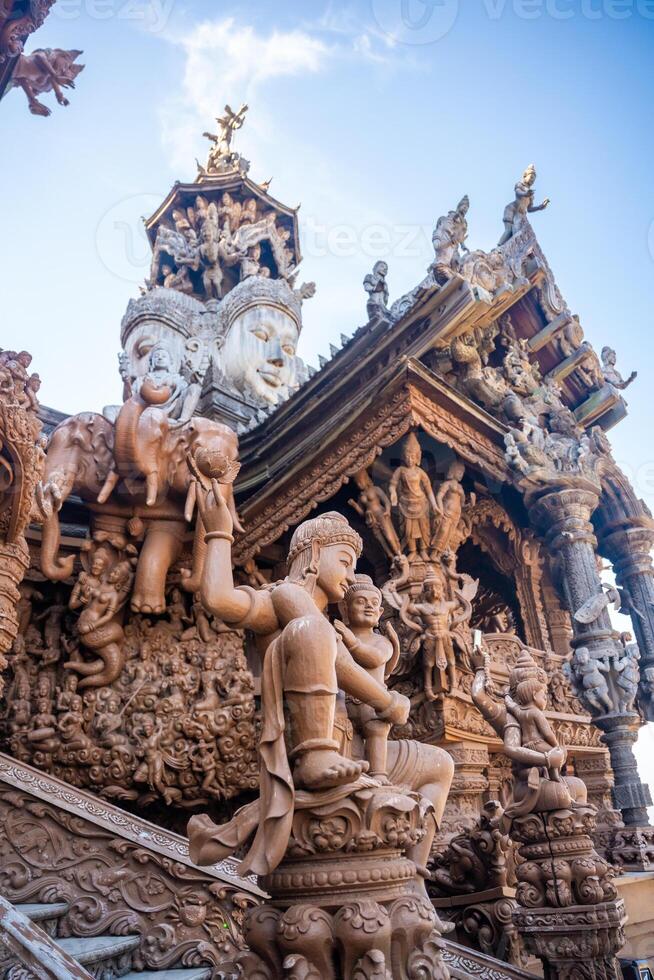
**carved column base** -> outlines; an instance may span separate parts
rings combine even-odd
[[[515,872],[519,882],[516,895],[520,908],[514,912],[513,920],[528,951],[542,959],[547,980],[613,979],[622,976],[615,957],[625,940],[623,929],[626,915],[623,903],[612,880],[615,871],[594,851],[591,835],[595,832],[596,812],[594,807],[572,803],[570,807],[521,815],[511,821],[511,838],[520,845],[519,852],[522,859]]]
[[[612,861],[620,866],[621,870],[626,872],[647,871],[654,871],[654,828],[650,826],[644,827],[635,827],[631,826],[617,829],[612,836],[610,847],[610,856]]]
[[[652,797],[648,786],[642,782],[639,776],[633,746],[636,741],[641,723],[639,715],[635,712],[625,712],[604,715],[594,718],[594,724],[603,731],[602,740],[608,747],[615,780],[612,792],[614,805],[621,813],[626,827],[649,827],[647,808],[652,805]]]
[[[406,852],[423,836],[425,815],[418,798],[390,787],[378,787],[352,793],[344,799],[295,810],[292,835],[285,859],[273,873],[261,878],[260,884],[271,896],[269,903],[250,911],[245,922],[245,935],[249,949],[236,960],[241,977],[259,980],[404,980],[426,976],[439,980],[450,977],[439,946],[442,925]]]
[[[519,909],[514,914],[514,920],[528,951],[540,958],[545,963],[545,977],[549,980],[620,980],[622,974],[615,957],[625,941],[624,928],[626,914],[623,900],[618,900],[597,905],[571,906],[563,908]]]

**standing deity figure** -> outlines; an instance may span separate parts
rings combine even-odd
[[[443,675],[447,675],[447,689],[451,691],[457,688],[456,661],[453,640],[453,629],[471,616],[472,608],[468,599],[460,593],[456,593],[456,599],[448,599],[445,590],[442,578],[432,573],[424,579],[421,601],[410,601],[401,608],[401,615],[406,624],[421,635],[422,641],[423,671],[425,695],[428,701],[436,700],[437,694],[436,688],[444,690]],[[417,621],[410,618],[416,617]]]
[[[503,217],[505,230],[498,244],[502,246],[521,230],[527,214],[544,210],[550,202],[546,197],[540,205],[535,205],[533,185],[537,176],[534,164],[530,164],[523,174],[521,180],[515,184],[515,199],[505,209]]]
[[[446,478],[439,488],[435,496],[437,519],[436,528],[431,544],[431,552],[432,558],[437,558],[451,550],[454,537],[458,530],[465,501],[465,493],[461,485],[465,470],[464,464],[458,460],[454,460],[448,467]]]
[[[256,590],[247,585],[234,588],[231,551],[233,521],[216,483],[205,497],[200,487],[197,492],[207,544],[201,592],[205,609],[235,629],[249,629],[255,634],[262,661],[262,726],[260,744],[260,798],[238,811],[231,822],[218,828],[205,816],[192,818],[189,824],[190,852],[195,863],[207,864],[233,852],[257,831],[241,873],[267,874],[284,858],[291,831],[297,791],[323,791],[356,783],[368,765],[345,757],[335,736],[336,701],[339,688],[373,708],[380,721],[403,724],[408,716],[409,702],[405,697],[388,689],[356,662],[325,615],[328,604],[341,602],[354,579],[355,564],[362,547],[361,539],[340,514],[328,513],[304,522],[293,533],[288,558],[288,576],[281,582]]]
[[[439,218],[432,236],[432,242],[435,254],[431,268],[438,283],[442,284],[448,281],[459,270],[461,251],[470,252],[465,243],[468,231],[466,216],[470,205],[469,199],[466,194],[458,204],[456,209]]]
[[[428,474],[421,468],[422,451],[415,433],[411,432],[404,441],[402,452],[404,465],[398,467],[392,476],[389,487],[389,493],[391,504],[398,507],[402,523],[403,539],[402,544],[408,551],[409,560],[417,559],[419,550],[422,560],[429,560],[429,548],[431,540],[431,513],[439,511]]]
[[[608,346],[604,346],[601,352],[602,370],[604,381],[611,385],[618,390],[624,390],[637,378],[637,371],[632,372],[626,381],[616,367],[617,357],[616,351]]]
[[[377,316],[388,312],[389,293],[386,278],[388,271],[388,266],[385,261],[381,260],[374,264],[372,272],[367,274],[363,281],[364,288],[368,294],[367,309],[368,316],[372,319]]]
[[[354,474],[354,480],[360,492],[357,500],[352,499],[348,500],[349,505],[363,518],[387,556],[392,559],[401,553],[401,546],[391,516],[391,503],[386,493],[380,488],[374,485],[369,473],[365,468]]]
[[[219,128],[218,135],[207,132],[202,134],[213,144],[210,150],[206,169],[208,173],[214,173],[219,171],[234,162],[234,154],[231,148],[234,133],[243,126],[245,115],[248,110],[248,104],[242,104],[235,113],[227,103],[224,109],[224,116],[215,118]]]

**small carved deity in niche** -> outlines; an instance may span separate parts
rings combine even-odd
[[[391,503],[385,492],[380,488],[374,485],[369,473],[365,468],[354,474],[354,481],[361,492],[357,500],[351,499],[347,501],[365,521],[387,556],[392,559],[401,553],[401,546],[391,516]]]
[[[404,606],[404,618],[408,625],[422,635],[422,650],[425,694],[428,700],[435,700],[439,691],[447,689],[451,691],[457,688],[456,663],[452,634],[455,626],[471,616],[471,605],[459,592],[456,599],[447,599],[442,577],[433,573],[425,578],[423,585],[423,600],[418,602],[410,601]],[[407,615],[418,617],[419,622],[411,621]],[[447,675],[447,684],[444,683],[443,676]]]
[[[388,312],[389,293],[386,278],[388,271],[388,266],[385,261],[381,260],[374,264],[372,272],[366,275],[363,281],[364,288],[368,294],[367,308],[367,312],[370,319]]]
[[[603,377],[606,382],[619,390],[624,390],[637,378],[637,371],[632,372],[626,381],[616,367],[617,357],[616,351],[606,345],[602,348],[601,355]]]
[[[451,549],[454,538],[458,531],[465,502],[465,493],[461,485],[465,470],[464,464],[458,460],[454,460],[448,467],[446,479],[438,489],[435,499],[437,519],[436,528],[431,544],[431,558],[437,558]]]
[[[257,275],[265,277],[270,277],[270,269],[265,266],[261,266],[261,245],[258,243],[248,249],[245,256],[240,263],[240,276],[241,280]]]
[[[448,281],[459,269],[461,251],[469,252],[465,243],[468,231],[466,216],[470,205],[469,199],[466,194],[458,204],[456,209],[438,219],[432,238],[435,255],[432,267],[437,282],[442,284]]]
[[[383,609],[381,592],[368,576],[357,575],[355,583],[348,588],[342,604],[346,622],[335,620],[334,625],[355,661],[381,683],[389,676],[399,658],[400,650],[398,638],[392,626],[388,623],[386,636],[375,631],[379,624]],[[365,737],[366,758],[371,776],[384,782],[388,781],[387,747],[390,723],[379,720],[374,709],[365,704],[357,704],[358,720]]]
[[[183,266],[178,270],[174,270],[171,264],[166,263],[162,263],[161,268],[161,275],[163,279],[163,287],[170,289],[174,289],[180,292],[189,294],[193,292],[193,286],[189,278],[188,269]]]
[[[535,205],[533,185],[537,176],[535,167],[532,163],[524,172],[521,179],[515,186],[515,199],[505,209],[503,217],[505,230],[497,246],[502,246],[521,230],[527,214],[544,210],[550,202],[546,197],[540,205]]]
[[[389,492],[391,504],[398,507],[402,524],[403,539],[402,544],[408,552],[409,561],[418,559],[418,551],[423,560],[429,560],[429,548],[431,540],[431,513],[439,511],[428,474],[421,468],[422,451],[415,433],[411,432],[405,439],[402,450],[403,464],[396,468],[390,481]]]

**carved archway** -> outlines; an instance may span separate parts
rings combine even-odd
[[[487,497],[466,508],[462,524],[462,535],[459,547],[469,539],[486,554],[501,574],[510,578],[514,582],[525,633],[525,641],[530,646],[547,651],[552,649],[543,603],[541,583],[543,572],[541,551],[539,542],[530,530],[519,528],[496,499]]]

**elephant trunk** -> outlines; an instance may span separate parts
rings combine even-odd
[[[122,478],[129,478],[140,474],[136,461],[138,453],[138,423],[147,405],[140,399],[132,397],[121,408],[115,423],[114,448],[114,456],[116,469]]]
[[[190,572],[182,573],[181,584],[184,590],[193,593],[200,592],[203,571],[207,550],[207,545],[205,541],[205,528],[198,511],[196,519],[195,531],[193,547],[193,555],[192,568]]]
[[[56,510],[43,521],[42,530],[41,557],[41,571],[50,581],[63,581],[72,575],[75,559],[73,554],[64,558],[59,557],[60,542],[61,536],[60,529],[59,514]]]

